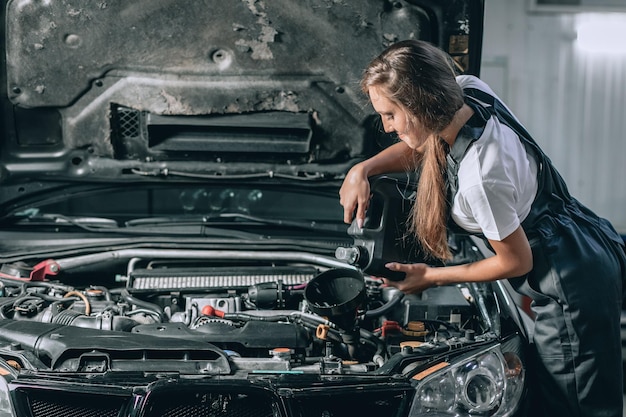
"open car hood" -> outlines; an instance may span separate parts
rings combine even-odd
[[[354,163],[378,150],[371,136],[382,134],[368,129],[373,119],[358,84],[364,66],[387,45],[402,39],[417,38],[434,42],[453,56],[460,72],[478,74],[480,60],[483,1],[398,1],[362,0],[357,2],[320,0],[295,1],[279,0],[132,1],[111,0],[104,2],[8,0],[3,11],[5,46],[1,99],[3,115],[0,181],[5,187],[33,181],[136,180],[139,173],[163,176],[176,170],[208,175],[260,172],[283,172],[300,176],[339,177]]]

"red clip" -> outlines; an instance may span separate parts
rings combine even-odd
[[[222,318],[224,317],[225,313],[224,311],[218,310],[213,307],[210,305],[206,305],[202,308],[201,313],[206,316],[214,316]]]
[[[55,261],[51,259],[41,262],[35,265],[32,270],[30,274],[30,281],[44,281],[47,276],[52,276],[57,275],[60,270],[60,265]]]
[[[381,327],[382,332],[381,335],[382,337],[386,337],[389,331],[390,332],[400,332],[402,329],[398,322],[394,321],[384,321]]]

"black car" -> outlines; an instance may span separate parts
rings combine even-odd
[[[378,277],[385,260],[422,260],[419,251],[402,230],[416,179],[402,176],[381,176],[373,180],[373,199],[363,228],[345,225],[337,191],[349,167],[395,142],[380,129],[358,86],[362,68],[384,48],[399,39],[425,39],[449,52],[459,73],[479,74],[484,2],[477,0],[360,0],[234,0],[36,1],[8,0],[2,8],[4,48],[2,56],[0,178],[0,417],[177,416],[520,416],[528,399],[526,318],[502,282],[435,287],[417,295],[405,295],[383,284]],[[452,234],[449,241],[457,263],[489,256],[472,237]]]

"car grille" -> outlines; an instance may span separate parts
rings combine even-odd
[[[40,388],[22,387],[16,390],[17,417],[114,417],[130,415],[140,415],[144,417],[268,417],[289,416],[312,417],[326,416],[395,417],[406,415],[411,398],[406,388],[386,390],[368,389],[360,391],[358,387],[324,390],[320,392],[296,393],[288,389],[284,390],[287,396],[263,389],[244,390],[224,387],[199,389],[190,387],[185,389],[159,388],[141,394],[136,390],[132,396],[128,390],[123,390],[119,395],[111,394],[105,387],[102,394],[48,390]]]
[[[145,417],[271,417],[279,414],[275,412],[277,406],[272,395],[264,392],[258,393],[244,393],[197,391],[182,392],[165,390],[160,390],[149,395],[145,402]],[[60,392],[35,389],[26,389],[19,392],[21,410],[28,409],[31,413],[25,412],[18,415],[37,417],[116,417],[120,415],[125,415],[123,409],[132,408],[130,396],[118,396]]]
[[[253,393],[221,393],[211,392],[209,393],[163,393],[156,399],[149,400],[146,417],[240,417],[274,417],[274,403],[271,397],[265,394]]]
[[[50,391],[29,390],[26,396],[26,401],[30,410],[32,417],[117,417],[120,409],[126,400],[125,398],[96,395],[90,395],[66,393],[61,393]]]

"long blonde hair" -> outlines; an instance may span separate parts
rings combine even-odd
[[[451,256],[447,240],[447,222],[449,210],[446,182],[446,157],[448,150],[447,145],[438,134],[452,121],[455,114],[464,104],[463,92],[456,82],[454,70],[448,55],[430,43],[414,40],[408,40],[393,44],[372,61],[365,70],[361,82],[361,88],[367,94],[371,86],[377,86],[392,101],[405,110],[409,124],[414,125],[418,122],[426,131],[428,138],[421,161],[417,195],[409,220],[409,230],[414,234],[426,253],[439,260],[448,260]]]

